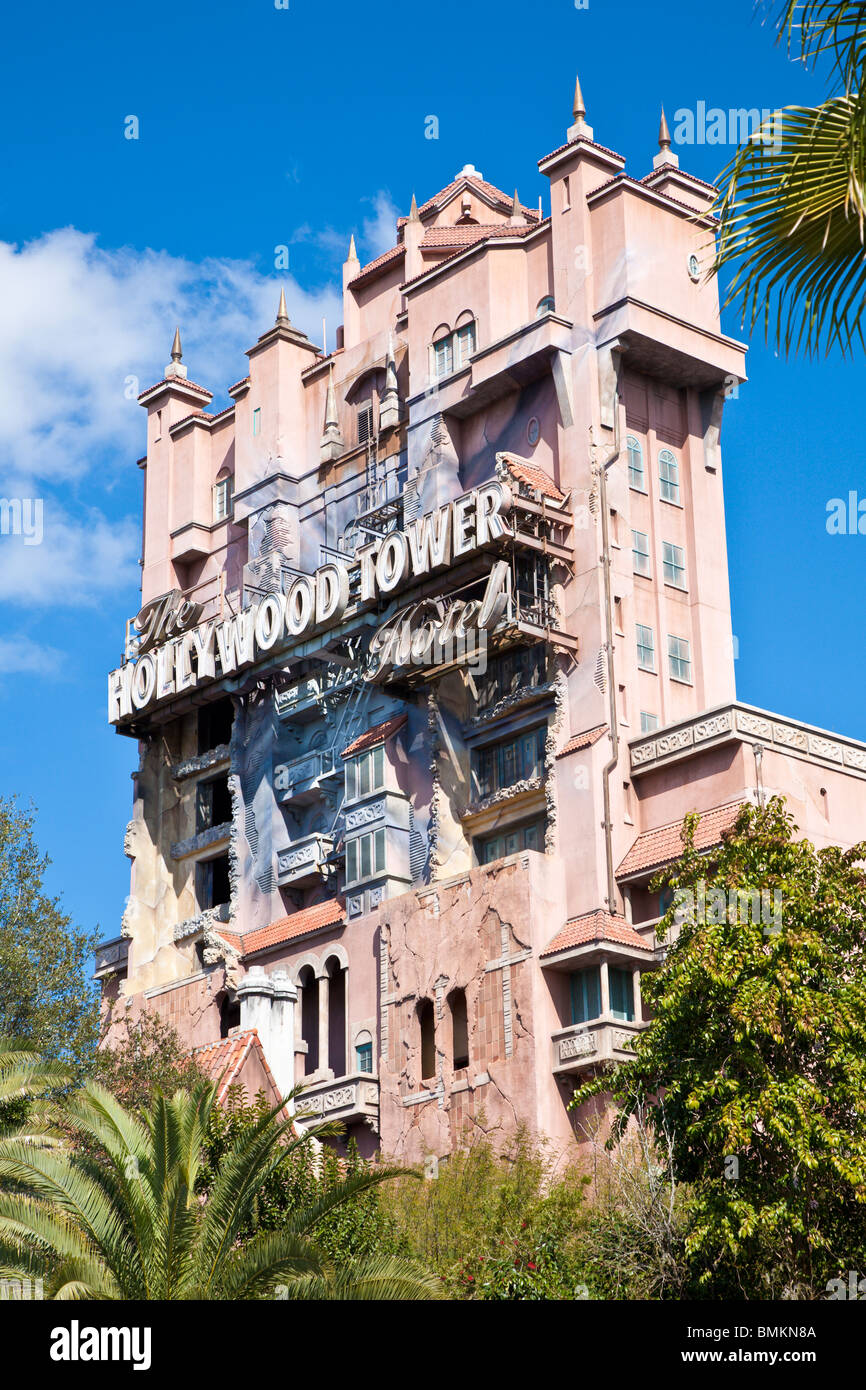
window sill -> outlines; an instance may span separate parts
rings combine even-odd
[[[629,485],[629,490],[638,493],[639,495],[648,496],[648,490],[645,488],[636,486],[636,485],[630,482]]]
[[[680,510],[684,510],[684,506],[681,502],[659,496],[659,501],[664,504],[671,506]]]
[[[689,592],[686,586],[679,585],[665,579],[664,583],[664,587],[669,588],[681,593],[686,594]]]
[[[658,676],[658,672],[653,668],[648,668],[639,664],[638,666],[638,670],[646,674],[650,674],[654,676]]]
[[[675,676],[671,674],[669,678],[672,682],[683,685],[689,688],[694,688],[694,683],[691,679],[688,680]]]

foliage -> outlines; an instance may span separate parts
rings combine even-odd
[[[765,809],[745,804],[712,863],[694,848],[695,815],[685,818],[682,859],[652,884],[676,890],[660,933],[680,926],[662,966],[643,986],[654,1019],[635,1042],[635,1060],[582,1086],[574,1103],[611,1091],[619,1108],[610,1143],[615,1146],[636,1116],[648,1118],[670,1179],[688,1185],[689,1214],[686,1247],[700,1290],[751,1297],[820,1294],[831,1276],[866,1263],[866,882],[862,866],[866,847],[816,849],[808,840],[794,840],[796,828],[781,799],[773,798]],[[736,891],[781,892],[779,922],[743,921]],[[700,910],[702,883],[706,902],[715,888],[727,895],[727,911]]]
[[[64,1102],[65,1117],[88,1144],[59,1153],[11,1140],[0,1154],[0,1275],[42,1277],[49,1297],[67,1299],[225,1300],[279,1298],[427,1299],[438,1295],[439,1283],[403,1259],[367,1257],[334,1264],[312,1239],[313,1228],[330,1211],[392,1175],[392,1170],[358,1173],[335,1185],[313,1205],[296,1210],[277,1230],[261,1230],[243,1240],[257,1196],[285,1158],[313,1140],[292,1135],[293,1124],[281,1107],[266,1111],[223,1152],[205,1200],[197,1192],[206,1135],[215,1104],[216,1087],[203,1081],[191,1093],[179,1091],[169,1100],[158,1091],[140,1118],[127,1110],[108,1091],[91,1081]]]
[[[488,1137],[477,1139],[438,1163],[438,1176],[421,1184],[394,1183],[380,1198],[414,1256],[438,1273],[450,1297],[491,1300],[510,1299],[570,1299],[584,1295],[585,1271],[578,1236],[586,1179],[572,1167],[559,1174],[552,1159],[520,1131],[507,1148],[499,1151]]]
[[[272,1172],[255,1197],[243,1236],[249,1236],[260,1230],[274,1231],[339,1188],[343,1181],[377,1169],[360,1159],[355,1141],[349,1141],[347,1157],[342,1160],[331,1146],[304,1144],[285,1154],[283,1162]],[[395,1222],[384,1214],[377,1185],[360,1190],[352,1200],[327,1210],[316,1225],[315,1237],[318,1247],[329,1259],[338,1260],[355,1257],[407,1253],[407,1243],[398,1237]],[[243,1089],[232,1085],[223,1106],[212,1109],[205,1138],[204,1157],[198,1187],[205,1195],[210,1191],[224,1159],[238,1139],[252,1131],[269,1108],[261,1092],[253,1103],[246,1102]]]
[[[112,1030],[110,1044],[105,1035],[90,1068],[91,1078],[111,1092],[127,1108],[135,1109],[148,1103],[155,1088],[172,1095],[178,1089],[191,1090],[203,1077],[201,1070],[180,1039],[175,1029],[158,1014],[145,1010],[133,1023],[126,1013],[118,1025],[109,1019]]]
[[[740,300],[743,319],[752,328],[763,317],[765,335],[787,352],[793,347],[814,351],[822,344],[847,349],[855,336],[863,344],[861,319],[866,275],[864,252],[864,216],[866,201],[866,8],[855,0],[783,0],[776,25],[798,58],[808,62],[830,57],[834,76],[843,89],[816,107],[787,107],[777,111],[739,151],[718,179],[723,186],[716,210],[721,220],[714,270],[739,262],[726,301]]]
[[[64,1086],[70,1079],[69,1069],[55,1061],[45,1061],[32,1051],[23,1049],[16,1040],[0,1037],[0,1155],[5,1142],[10,1140],[47,1141],[53,1134],[50,1110],[39,1103],[50,1093]]]
[[[49,861],[40,855],[33,836],[34,814],[20,811],[13,799],[0,799],[0,1035],[19,1040],[44,1057],[82,1065],[92,1051],[96,1039],[98,1012],[96,996],[90,980],[91,957],[99,935],[72,927],[70,918],[61,912],[57,899],[46,896],[42,880]]]

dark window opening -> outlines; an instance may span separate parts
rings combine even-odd
[[[227,1038],[231,1031],[240,1027],[241,1017],[240,1002],[236,999],[232,1000],[227,994],[223,999],[220,1006],[220,1038]]]
[[[476,678],[477,695],[476,710],[480,712],[490,708],[503,699],[516,694],[520,691],[547,684],[550,679],[548,651],[544,644],[539,643],[527,648],[512,648],[490,659],[483,675]]]
[[[475,751],[474,760],[476,795],[482,798],[523,781],[539,777],[543,771],[547,730],[547,725],[541,725],[502,742],[489,745]]]
[[[453,1066],[456,1071],[469,1066],[468,1019],[465,991],[461,989],[456,989],[449,995],[448,1000],[451,1013],[452,1029]]]
[[[304,1075],[309,1075],[318,1069],[319,1061],[319,1031],[318,982],[311,966],[306,966],[301,971],[298,978],[301,989],[301,1028],[302,1038],[307,1046],[304,1062]]]
[[[421,1069],[422,1080],[434,1079],[436,1072],[436,1057],[434,1007],[432,1001],[427,998],[419,1002],[417,1011],[418,1015],[420,1035]]]
[[[196,790],[196,833],[200,833],[215,826],[230,822],[232,814],[231,799],[227,773],[219,777],[198,783]]]
[[[601,1011],[601,991],[599,966],[572,973],[570,978],[571,990],[571,1020],[573,1024],[582,1023],[599,1018]]]
[[[326,972],[328,976],[328,1063],[336,1078],[346,1075],[346,973],[338,960],[331,958],[326,965]]]
[[[196,866],[196,896],[200,912],[229,904],[230,898],[229,859],[228,852],[213,859],[199,862]]]
[[[198,712],[198,753],[202,754],[222,745],[230,743],[233,715],[233,705],[230,697],[226,697],[201,707]]]

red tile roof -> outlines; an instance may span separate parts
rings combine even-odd
[[[384,253],[360,269],[358,273],[349,284],[356,285],[376,276],[379,272],[387,267],[391,263],[406,255],[406,244],[399,244]]]
[[[649,952],[653,949],[652,942],[641,937],[625,919],[602,909],[569,920],[540,954],[540,959],[581,945],[597,942],[608,941],[626,945]]]
[[[715,194],[719,192],[718,186],[707,182],[690,173],[689,173],[670,163],[665,163],[641,178],[640,182],[645,184],[662,176],[667,176],[668,173],[681,176],[685,179],[702,187]]]
[[[419,215],[423,218],[444,203],[448,202],[457,190],[467,183],[479,190],[488,200],[496,203],[502,207],[510,209],[513,205],[513,197],[485,180],[469,175],[461,175],[436,194],[419,208]],[[520,210],[525,216],[538,220],[538,211],[519,204]]]
[[[256,1028],[231,1034],[226,1038],[193,1050],[192,1054],[199,1068],[207,1078],[218,1084],[217,1103],[222,1104],[230,1086],[238,1081],[242,1070],[251,1053],[256,1052],[260,1063],[273,1089],[274,1095],[279,1097],[279,1091],[270,1069]]]
[[[243,934],[221,930],[218,934],[245,958],[297,938],[331,926],[343,925],[346,920],[344,905],[337,899],[330,899],[300,910],[259,929]]]
[[[343,750],[341,756],[345,758],[366,750],[386,741],[408,721],[405,713],[393,717],[371,728],[357,738]]]
[[[169,379],[164,378],[140,393],[137,399],[141,400],[160,387],[174,387],[187,388],[192,391],[212,398],[213,394],[209,389],[185,378],[174,377]]]
[[[624,157],[612,150],[599,144],[594,141],[583,136],[578,136],[555,149],[538,161],[539,166],[551,158],[562,153],[571,146],[581,143],[606,155],[625,163]]]
[[[557,501],[561,502],[565,500],[565,495],[555,484],[549,474],[539,467],[524,462],[506,452],[504,456],[510,471],[515,478],[528,486]]]
[[[423,271],[402,285],[402,289],[413,286],[428,276],[462,255],[474,245],[479,247],[483,241],[501,235],[504,229],[505,235],[518,233],[523,236],[536,233],[540,226],[545,226],[548,220],[544,218],[544,222],[529,226],[509,228],[505,223],[492,231],[486,229],[484,238],[469,242],[468,246],[460,246],[439,260],[431,263],[425,267]]]
[[[524,236],[530,231],[536,230],[535,224],[530,225],[500,223],[496,224],[473,224],[438,226],[430,228],[426,233],[421,243],[421,249],[449,248],[466,246],[488,237],[503,236]]]
[[[574,752],[591,746],[596,743],[603,734],[607,732],[608,726],[603,724],[571,737],[556,756],[560,758]]]
[[[679,858],[682,852],[682,818],[668,825],[643,833],[638,836],[617,870],[617,877],[624,877],[638,872],[656,869]],[[738,801],[714,808],[702,813],[695,832],[694,843],[697,850],[708,849],[720,843],[723,832],[730,828],[736,819],[743,802]]]

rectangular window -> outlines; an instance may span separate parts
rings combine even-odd
[[[224,774],[219,777],[199,782],[196,787],[196,834],[201,833],[216,826],[226,824],[232,820],[231,797],[228,784],[228,774]]]
[[[212,859],[195,863],[195,884],[198,911],[205,911],[230,903],[229,861],[227,853]]]
[[[359,408],[357,414],[358,440],[358,444],[362,444],[368,442],[373,436],[373,407],[372,402],[369,402]]]
[[[372,1053],[373,1047],[372,1042],[356,1045],[356,1050],[357,1070],[360,1072],[372,1073],[373,1067]]]
[[[646,733],[656,730],[658,727],[658,718],[655,714],[641,710],[640,720],[641,732]]]
[[[685,590],[686,586],[685,577],[685,571],[684,550],[680,547],[667,542],[662,542],[664,581],[672,586]]]
[[[345,762],[345,800],[354,800],[383,789],[385,785],[384,768],[384,743],[379,745]]]
[[[653,629],[637,623],[636,628],[637,656],[639,669],[655,673],[655,654]]]
[[[633,978],[631,972],[620,968],[609,967],[610,1010],[613,1017],[620,1021],[634,1022]]]
[[[474,321],[463,325],[457,329],[454,335],[455,341],[455,363],[458,368],[468,365],[471,355],[475,352],[476,344],[476,331]]]
[[[259,436],[261,429],[261,408],[254,408],[252,416],[252,431],[254,436]]]
[[[346,841],[346,885],[355,883],[385,872],[385,830],[382,828],[360,836],[355,839]]]
[[[686,639],[668,635],[668,650],[670,674],[671,678],[684,683],[692,684],[691,674],[690,645]]]
[[[679,505],[680,501],[680,495],[677,460],[671,451],[663,450],[659,455],[659,467],[660,499]]]
[[[628,470],[629,484],[631,488],[641,492],[645,492],[645,480],[642,448],[638,440],[629,435],[627,442]]]
[[[220,522],[231,516],[232,510],[232,478],[225,478],[215,484],[213,492],[213,522]]]
[[[541,725],[531,730],[497,744],[493,744],[477,750],[474,759],[475,780],[477,795],[482,798],[522,781],[540,776],[543,765],[547,726]]]
[[[477,694],[475,705],[477,712],[488,709],[503,699],[525,690],[547,684],[549,678],[547,650],[542,642],[528,648],[513,648],[497,656],[489,658],[485,674],[474,677]]]
[[[523,825],[512,827],[495,835],[479,839],[474,843],[479,864],[485,865],[512,854],[527,850],[543,852],[546,822],[543,817]]]
[[[632,529],[633,572],[647,577],[651,575],[649,542],[647,534]]]
[[[574,972],[570,975],[571,997],[571,1020],[573,1024],[582,1023],[598,1018],[601,1013],[600,967],[593,968]]]
[[[451,334],[435,343],[433,348],[434,362],[434,374],[437,379],[449,375],[453,369],[453,346]]]

